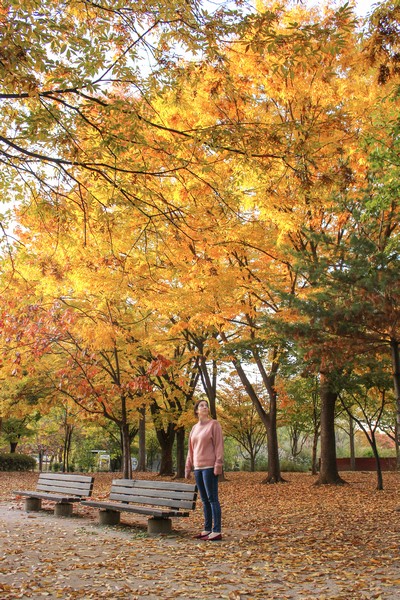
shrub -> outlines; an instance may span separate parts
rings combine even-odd
[[[33,471],[36,466],[36,462],[34,458],[30,456],[24,454],[12,453],[4,453],[0,455],[0,471]]]
[[[307,472],[311,470],[311,460],[307,458],[300,459],[302,458],[297,457],[296,459],[282,459],[280,462],[281,472]]]
[[[290,450],[284,448],[280,448],[279,450],[280,468],[282,472],[307,472],[312,470],[312,458],[310,454],[307,450],[295,456],[293,456]]]

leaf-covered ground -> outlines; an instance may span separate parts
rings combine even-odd
[[[37,474],[0,473],[0,600],[33,598],[92,599],[213,599],[243,600],[260,599],[354,600],[371,599],[393,600],[398,597],[400,588],[400,473],[384,474],[384,491],[376,491],[374,473],[343,473],[348,485],[341,487],[312,485],[315,480],[310,474],[286,474],[287,483],[278,485],[261,484],[264,474],[230,473],[220,487],[223,510],[224,540],[212,543],[194,540],[192,536],[202,528],[202,514],[200,501],[191,518],[174,520],[172,536],[147,536],[145,518],[137,515],[122,514],[122,526],[101,528],[97,523],[97,510],[76,506],[73,518],[57,518],[52,515],[52,504],[44,504],[45,510],[38,513],[24,513],[24,499],[13,496],[12,489],[34,489]],[[94,498],[106,497],[113,475],[95,474]]]

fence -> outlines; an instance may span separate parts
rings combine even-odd
[[[376,471],[376,463],[375,458],[371,457],[366,458],[355,458],[355,471]],[[396,471],[397,461],[395,457],[382,457],[380,459],[381,467],[382,471]],[[339,471],[352,471],[351,465],[350,458],[337,458],[337,465]]]

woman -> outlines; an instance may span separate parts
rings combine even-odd
[[[208,402],[200,399],[194,406],[194,412],[198,419],[198,423],[192,428],[189,438],[189,444],[185,470],[185,477],[189,479],[192,468],[194,471],[195,479],[203,505],[204,517],[204,530],[194,537],[209,541],[217,541],[222,540],[221,525],[221,508],[218,497],[218,475],[222,474],[223,464],[223,434],[219,422],[211,418]]]

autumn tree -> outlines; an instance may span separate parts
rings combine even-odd
[[[245,455],[250,461],[250,470],[255,472],[256,459],[266,440],[266,430],[262,423],[252,402],[241,386],[230,377],[224,382],[219,392],[219,403],[222,410],[220,416],[221,421],[224,429],[224,433],[237,441]]]
[[[361,369],[355,370],[346,377],[346,386],[340,394],[340,400],[344,408],[350,417],[356,422],[358,426],[364,433],[371,447],[376,462],[377,484],[377,490],[383,490],[383,478],[377,439],[377,435],[380,431],[382,418],[388,404],[391,404],[390,391],[390,380],[389,373],[384,370],[378,371],[375,360],[372,365],[361,364]]]
[[[101,310],[99,305],[90,305],[82,299],[48,300],[40,306],[36,302],[38,298],[31,295],[31,304],[28,303],[24,318],[13,323],[14,335],[17,340],[20,356],[24,347],[24,354],[18,365],[16,374],[30,363],[30,369],[39,373],[43,370],[41,376],[46,383],[48,398],[55,402],[61,397],[69,398],[85,410],[88,415],[111,419],[118,425],[121,435],[121,442],[125,459],[124,467],[127,477],[130,473],[130,444],[133,436],[136,432],[135,419],[131,419],[130,413],[136,414],[135,398],[137,391],[142,389],[143,378],[135,378],[135,370],[130,365],[129,361],[133,355],[134,342],[129,342],[129,336],[117,336],[119,330],[112,325],[110,319],[110,311]],[[61,272],[54,271],[60,286]],[[29,329],[20,327],[25,321],[29,322]],[[7,315],[9,319],[13,319],[13,314],[11,310]],[[51,276],[45,281],[51,286]],[[36,363],[32,363],[32,356],[36,356]],[[130,352],[130,357],[124,352]]]
[[[77,399],[84,387],[86,404],[106,410],[110,400],[114,407],[143,408],[143,391],[154,393],[147,368],[157,353],[172,361],[175,344],[187,344],[209,397],[214,402],[217,389],[217,370],[222,361],[233,364],[268,433],[269,481],[281,481],[277,436],[278,380],[282,363],[294,345],[307,346],[309,367],[318,378],[321,398],[321,483],[340,482],[336,465],[334,418],[342,367],[361,347],[360,318],[366,305],[362,301],[351,307],[338,282],[351,281],[369,235],[365,196],[372,147],[364,142],[381,134],[383,142],[390,140],[388,120],[382,122],[389,101],[382,98],[373,72],[360,57],[361,46],[353,11],[348,5],[307,8],[299,4],[259,2],[255,11],[228,13],[221,8],[213,17],[194,3],[157,5],[100,6],[75,0],[57,11],[45,3],[40,16],[29,3],[20,9],[8,4],[2,17],[9,31],[4,47],[22,48],[16,84],[12,76],[13,53],[5,64],[5,115],[2,142],[6,167],[3,187],[20,197],[18,244],[12,247],[6,285],[26,285],[34,305],[47,314],[60,309],[72,322],[31,319],[37,332],[52,323],[51,337],[40,334],[47,352],[49,339],[66,360],[65,381]],[[258,370],[270,403],[265,407],[245,372],[249,363]],[[154,58],[145,74],[137,72],[142,50],[150,41],[154,44]],[[157,395],[168,409],[175,410],[170,384],[160,380]],[[390,223],[386,258],[395,237],[395,215],[385,206],[385,225]],[[25,196],[20,179],[8,180],[14,172],[24,175],[32,193]],[[35,40],[29,55],[26,50],[27,34]],[[375,327],[371,311],[368,329]],[[361,240],[356,249],[354,230]],[[389,306],[387,324],[394,317]],[[52,25],[45,31],[42,18]],[[371,197],[378,198],[379,183]]]
[[[193,357],[186,355],[184,346],[176,346],[172,360],[160,354],[152,355],[149,350],[147,357],[148,367],[142,370],[148,378],[152,389],[148,403],[149,410],[152,417],[154,428],[161,451],[160,475],[175,475],[179,478],[184,478],[184,463],[185,459],[184,450],[184,427],[181,422],[182,417],[192,404],[198,378],[197,368],[193,368]],[[176,441],[176,472],[174,468],[174,461],[172,451]]]
[[[200,375],[197,360],[185,345],[179,345],[174,347],[173,360],[169,360],[162,356],[154,357],[148,372],[154,387],[158,390],[163,403],[158,402],[155,394],[150,406],[157,437],[161,446],[162,454],[160,469],[160,475],[170,474],[174,473],[173,467],[172,450],[174,442],[176,441],[176,467],[175,474],[177,478],[183,478],[185,470],[185,420],[186,414],[192,407],[194,402],[193,398],[197,387]],[[162,403],[166,408],[169,422],[167,428],[161,427],[160,416],[163,409]]]
[[[336,194],[347,188],[350,192],[365,175],[362,159],[366,156],[360,145],[360,125],[376,99],[367,93],[371,88],[371,77],[356,66],[359,47],[353,14],[349,6],[336,11],[328,8],[323,15],[317,9],[309,11],[302,7],[276,9],[249,16],[241,38],[222,49],[224,60],[217,64],[191,66],[177,78],[180,95],[176,94],[175,120],[184,106],[183,120],[189,121],[191,106],[198,106],[197,115],[204,115],[203,145],[207,144],[207,132],[213,131],[212,150],[225,160],[219,171],[225,174],[224,180],[214,178],[218,186],[208,191],[215,205],[208,213],[208,222],[223,221],[229,227],[218,245],[219,257],[216,256],[216,243],[209,243],[206,251],[204,248],[204,228],[201,241],[189,244],[197,250],[198,261],[208,261],[209,271],[221,282],[223,269],[229,270],[238,302],[235,317],[233,306],[215,301],[209,317],[216,320],[227,344],[230,323],[243,331],[248,348],[253,337],[252,356],[271,398],[271,418],[264,419],[271,432],[271,456],[277,456],[277,443],[273,443],[276,430],[276,393],[274,387],[282,349],[281,344],[259,345],[260,332],[273,325],[274,321],[296,319],[298,312],[291,308],[291,300],[319,286],[316,274],[326,248],[317,242],[325,236],[340,241],[347,217],[336,207]],[[334,365],[328,352],[321,352],[319,362],[321,401],[322,400],[322,482],[339,481],[335,458],[334,414],[337,392],[334,388]],[[258,405],[237,354],[232,361],[241,376],[244,387]],[[323,322],[314,322],[321,343]],[[279,480],[279,462],[270,478]],[[212,116],[218,121],[218,128],[208,125]],[[261,359],[270,356],[270,367],[266,368]],[[296,260],[296,256],[307,266],[302,269]],[[202,262],[203,287],[206,262]],[[256,232],[264,228],[264,238]],[[221,248],[225,249],[225,256],[221,256]],[[349,99],[344,108],[343,98]]]
[[[308,439],[312,438],[312,452],[311,456],[312,472],[315,476],[318,471],[318,456],[317,451],[320,432],[320,410],[318,382],[318,376],[307,376],[307,370],[303,362],[297,362],[297,368],[302,367],[303,373],[296,373],[295,362],[292,357],[291,361],[283,373],[279,383],[280,411],[280,424],[288,429],[290,440],[292,458],[299,455]]]
[[[142,176],[144,180],[160,173],[163,152],[160,148],[158,166],[155,170],[151,164],[128,165],[118,156],[120,148],[134,145],[139,152],[142,145],[140,130],[145,122],[155,130],[160,125],[151,123],[138,107],[137,99],[147,100],[148,89],[143,72],[160,72],[160,67],[177,62],[173,47],[179,47],[184,52],[212,51],[212,41],[228,29],[228,21],[223,20],[224,8],[220,8],[218,16],[214,16],[193,2],[170,1],[166,3],[114,2],[105,1],[100,4],[78,0],[67,3],[43,0],[38,11],[36,0],[29,0],[22,4],[5,0],[0,17],[3,33],[0,49],[2,124],[0,135],[3,181],[8,194],[23,200],[25,183],[44,194],[51,190],[68,199],[68,189],[77,185],[86,190],[87,180],[82,173],[98,178],[106,188],[120,191],[128,203],[135,204],[135,196],[118,177],[129,174],[130,179]],[[118,92],[123,88],[137,97],[131,103]],[[110,129],[108,120],[116,114],[121,127]],[[81,146],[83,130],[89,144]],[[231,10],[230,27],[235,20]]]

